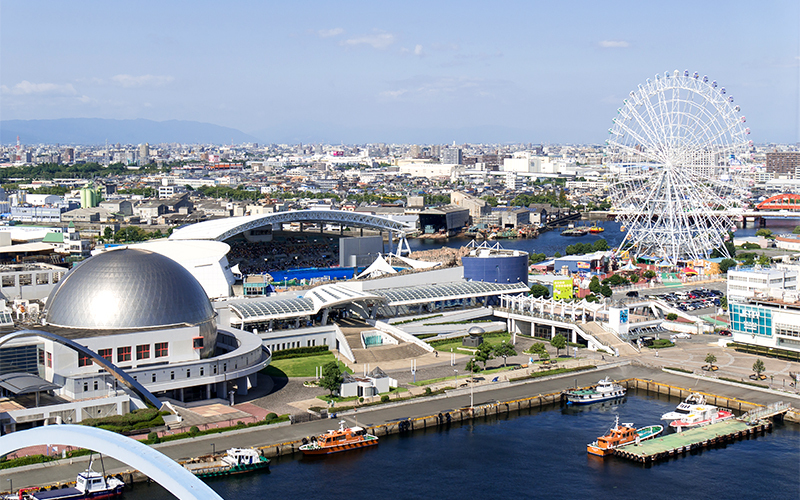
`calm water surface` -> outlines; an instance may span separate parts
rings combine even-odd
[[[637,427],[659,423],[659,415],[674,408],[680,400],[653,396],[638,392],[619,402],[576,409],[570,407],[531,411],[405,435],[382,438],[379,447],[319,459],[285,458],[273,459],[271,472],[209,482],[224,499],[235,500],[270,498],[287,499],[425,499],[504,498],[649,499],[793,499],[800,498],[800,425],[778,424],[772,433],[653,465],[648,467],[614,457],[603,459],[586,455],[586,445],[612,427],[616,414],[624,422],[634,422]],[[138,484],[124,497],[129,500],[158,500],[174,498],[158,486]]]

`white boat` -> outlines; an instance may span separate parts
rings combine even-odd
[[[569,404],[589,404],[619,398],[625,396],[626,390],[624,387],[611,381],[608,377],[599,381],[595,387],[588,389],[577,389],[568,391],[565,393]]]
[[[116,477],[107,477],[103,474],[96,472],[92,469],[92,461],[90,460],[89,466],[86,471],[77,475],[75,487],[64,488],[44,491],[28,491],[23,495],[21,491],[19,497],[21,499],[26,497],[35,500],[73,500],[96,499],[107,498],[121,495],[125,484],[123,481]]]
[[[733,418],[733,413],[727,410],[723,410],[711,405],[697,407],[689,414],[678,420],[671,421],[669,425],[678,432],[685,428],[701,427]]]
[[[679,420],[693,412],[696,408],[706,406],[706,401],[704,395],[697,393],[692,393],[682,402],[678,405],[674,411],[663,414],[661,418],[663,420]]]

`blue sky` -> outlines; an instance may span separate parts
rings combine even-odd
[[[800,1],[651,1],[385,2],[247,2],[155,2],[1,1],[0,10],[0,119],[37,119],[74,117],[172,119],[200,121],[237,128],[268,142],[480,142],[603,143],[615,112],[629,92],[658,72],[686,69],[708,75],[726,87],[742,107],[755,142],[800,142]]]

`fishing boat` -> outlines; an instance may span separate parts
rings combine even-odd
[[[605,435],[598,438],[597,441],[587,445],[587,452],[590,454],[603,457],[612,453],[613,449],[630,443],[643,441],[658,436],[663,430],[663,426],[659,425],[649,426],[635,430],[632,423],[619,424],[619,415],[615,420],[615,425]]]
[[[561,232],[561,236],[573,236],[577,237],[584,236],[590,232],[590,228],[584,226],[580,227],[575,227],[569,228]]]
[[[204,478],[224,476],[244,473],[259,470],[269,470],[269,466],[270,460],[262,456],[259,451],[249,448],[229,448],[221,459],[217,459],[211,455],[204,456],[185,462],[182,466],[200,478]]]
[[[608,400],[623,397],[626,393],[626,389],[620,385],[610,381],[607,376],[605,379],[598,381],[597,385],[588,389],[577,389],[570,390],[565,393],[568,403],[573,404],[589,404]]]
[[[598,226],[595,222],[589,229],[589,233],[594,234],[598,234],[604,232],[604,228],[600,226]]]
[[[19,495],[20,500],[25,497],[35,500],[70,500],[99,499],[113,497],[121,495],[125,484],[119,477],[107,477],[103,474],[96,472],[91,468],[93,463],[91,459],[87,470],[77,475],[75,487],[71,487],[39,491],[29,491]]]
[[[303,438],[304,444],[300,446],[300,450],[305,455],[324,455],[377,445],[379,441],[378,437],[367,433],[365,429],[357,426],[349,428],[345,428],[345,420],[339,422],[340,426],[338,430],[330,430],[326,433],[309,439]]]
[[[723,410],[711,405],[697,406],[692,412],[678,420],[671,421],[669,426],[680,432],[685,428],[691,428],[704,426],[719,422],[733,418],[733,413],[727,410]]]

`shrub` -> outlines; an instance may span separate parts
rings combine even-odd
[[[157,433],[155,432],[150,432],[147,436],[147,440],[153,444],[160,443],[161,441]]]
[[[191,426],[189,430],[189,434],[194,437],[195,436],[200,432],[198,427],[196,426]]]
[[[325,345],[320,346],[314,346],[280,350],[277,351],[272,354],[272,360],[291,358],[312,356],[327,352],[329,351],[329,346]]]
[[[675,313],[668,313],[666,317],[667,320],[672,321],[676,320],[678,317],[679,316]]]
[[[381,396],[381,402],[383,402],[384,403],[389,401],[390,399],[389,395],[387,394]]]
[[[278,416],[276,413],[272,412],[268,414],[267,414],[265,418],[266,421],[269,421],[274,420],[278,418]]]
[[[432,394],[432,391],[430,387],[426,387],[424,393],[427,397],[428,396]]]

